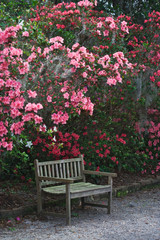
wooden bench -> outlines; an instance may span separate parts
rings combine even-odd
[[[94,171],[89,171],[84,169],[83,157],[82,155],[77,158],[44,162],[40,162],[37,160],[35,160],[35,172],[37,191],[37,200],[38,214],[42,212],[42,193],[61,195],[63,194],[66,198],[66,221],[67,225],[71,225],[71,199],[77,198],[81,198],[82,208],[86,205],[88,205],[108,208],[108,213],[111,214],[112,194],[112,177],[116,177],[118,175],[115,173],[100,172]],[[107,192],[108,200],[108,205],[103,205],[92,203],[85,202],[85,197],[99,194],[103,194]],[[91,174],[108,177],[108,185],[98,185],[86,182],[85,177],[86,174]]]

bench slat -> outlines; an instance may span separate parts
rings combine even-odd
[[[41,166],[39,166],[39,170],[40,176],[43,176],[43,167]]]
[[[64,178],[62,170],[62,163],[60,163],[59,166],[60,174],[60,178]]]
[[[67,171],[66,169],[67,177],[68,179],[70,176],[69,165],[68,161],[66,164]]]
[[[53,164],[51,165],[52,169],[52,177],[55,177],[55,169]]]
[[[71,158],[73,159],[69,159],[57,160],[53,161],[39,162],[38,163],[39,166],[43,165],[47,165],[52,164],[50,165],[55,164],[59,163],[58,164],[60,163],[69,162],[73,162],[80,161],[80,158]]]
[[[86,192],[100,190],[100,191],[104,189],[106,192],[106,189],[110,190],[111,188],[111,186],[109,185],[97,185],[89,183],[81,182],[76,183],[70,184],[70,190],[71,194]],[[43,191],[48,193],[57,194],[66,194],[66,189],[65,185],[58,185],[60,186],[48,187],[44,188]]]
[[[77,162],[78,168],[78,176],[82,175],[81,174],[81,172],[80,161]]]
[[[48,176],[51,177],[51,165],[48,165]]]
[[[74,162],[74,177],[77,177],[77,169],[76,162]]]
[[[56,171],[55,176],[59,178],[60,177],[59,173],[58,164],[55,164],[55,169]]]
[[[48,176],[47,171],[47,165],[45,165],[44,168],[44,176]]]
[[[74,177],[73,170],[73,162],[71,162],[69,163],[71,172],[70,171],[71,174],[72,179]]]
[[[65,179],[66,177],[66,170],[65,163],[63,163],[63,175]]]

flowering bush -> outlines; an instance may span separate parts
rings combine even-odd
[[[102,12],[93,11],[94,4],[86,0],[76,3],[62,3],[51,6],[38,6],[30,11],[26,22],[20,20],[20,25],[8,27],[4,30],[0,30],[0,114],[1,118],[0,123],[0,148],[2,160],[5,150],[14,152],[13,139],[24,134],[32,147],[23,146],[22,152],[26,153],[32,164],[34,158],[39,156],[43,159],[54,159],[74,157],[84,153],[87,164],[97,169],[137,171],[144,171],[144,165],[149,156],[145,150],[146,144],[141,132],[135,130],[135,123],[141,129],[149,108],[158,97],[159,89],[159,61],[160,57],[159,40],[159,12],[154,12],[149,15],[150,19],[145,21],[146,27],[141,26],[133,23],[130,17],[122,15],[115,19]],[[98,126],[93,130],[92,122],[96,122]],[[154,29],[155,35],[151,38],[150,31]],[[86,132],[81,130],[87,126]]]
[[[102,55],[102,51],[97,52],[89,52],[85,47],[81,47],[79,43],[73,44],[71,49],[64,45],[64,40],[61,36],[52,37],[44,43],[49,47],[38,47],[36,43],[31,49],[29,43],[26,55],[22,49],[17,47],[21,44],[21,38],[29,38],[29,31],[23,31],[21,26],[17,25],[16,27],[10,27],[0,32],[1,36],[1,90],[2,94],[1,101],[1,114],[3,114],[3,121],[0,122],[1,126],[0,136],[3,138],[0,146],[8,150],[12,150],[12,142],[8,139],[9,130],[15,134],[20,134],[24,129],[24,124],[29,121],[39,124],[45,123],[46,111],[48,119],[47,128],[54,124],[65,124],[71,115],[74,113],[80,114],[81,109],[88,110],[91,116],[93,113],[93,104],[89,97],[84,96],[88,90],[85,84],[93,85],[97,82],[97,78],[101,79],[106,78],[106,84],[113,85],[122,81],[121,72],[126,73],[126,69],[133,69],[132,65],[124,56],[123,52],[116,52],[111,55],[105,54]],[[107,31],[113,31],[120,30],[113,18],[105,18],[105,28],[109,29],[102,32],[105,38]],[[66,9],[72,8],[76,8],[75,4],[59,4],[52,9],[52,13],[65,6]],[[79,9],[75,12],[79,15],[83,5],[89,6],[93,6],[92,2],[81,2],[77,4]],[[124,34],[128,32],[128,29],[124,22],[120,24],[120,29]],[[102,28],[102,21],[98,20],[96,24],[97,29]],[[43,6],[40,10],[43,18],[46,10]],[[38,21],[37,17],[31,19],[31,22]],[[78,74],[79,78],[78,81],[74,81]],[[43,108],[40,115],[36,113]],[[32,98],[34,102],[27,102]],[[11,123],[7,123],[10,117]],[[64,15],[67,16],[66,11],[64,11]],[[53,17],[51,13],[48,18]],[[85,24],[81,20],[81,25]],[[94,47],[97,51],[99,47]],[[22,120],[17,122],[17,118]],[[18,38],[20,42],[19,45]]]

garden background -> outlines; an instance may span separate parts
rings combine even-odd
[[[122,172],[141,174],[159,174],[160,168],[160,38],[160,6],[159,1],[101,1],[95,2],[86,0],[77,2],[39,1],[26,1],[21,0],[17,1],[1,1],[0,8],[0,118],[0,180],[20,180],[28,183],[34,181],[34,169],[33,162],[36,157],[41,161],[76,157],[83,153],[86,168],[98,171]]]

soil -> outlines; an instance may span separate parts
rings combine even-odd
[[[0,182],[0,210],[10,210],[28,205],[32,204],[32,205],[36,203],[36,191],[35,184],[15,183],[10,182],[12,181],[7,181],[5,182]],[[118,174],[118,178],[114,178],[113,183],[114,187],[131,185],[129,184],[133,183],[138,182],[143,179],[154,178],[156,178],[152,175],[141,175],[122,173],[124,174]],[[103,181],[99,179],[98,178],[97,183],[104,184],[106,183],[107,179],[103,179]]]

